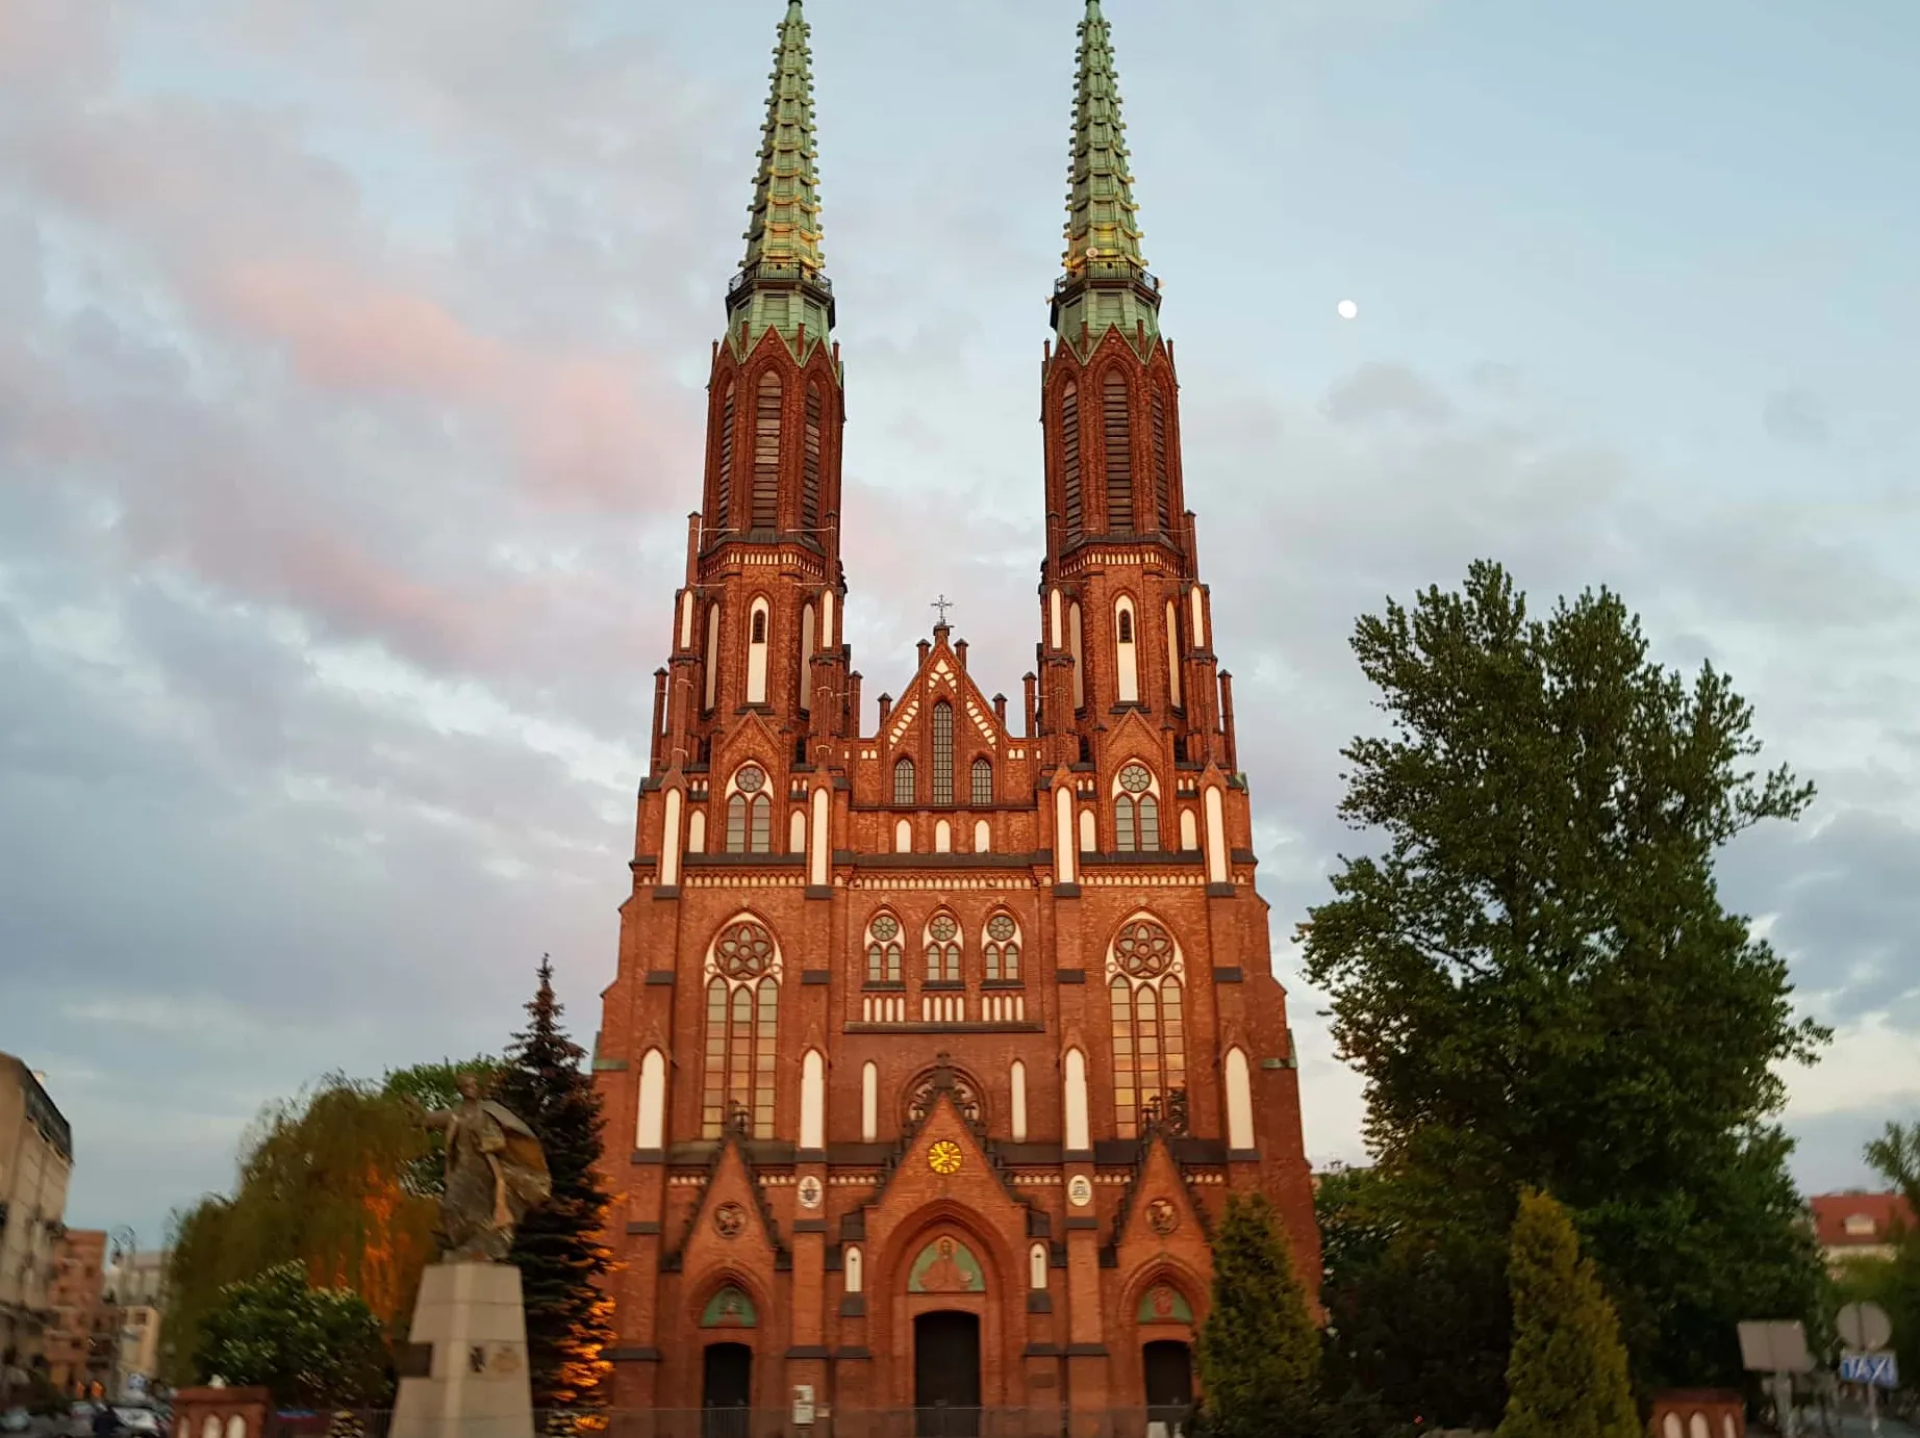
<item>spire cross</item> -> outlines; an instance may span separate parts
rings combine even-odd
[[[945,626],[947,622],[947,610],[954,605],[954,602],[947,599],[943,592],[929,605],[939,610],[939,622],[941,626]]]

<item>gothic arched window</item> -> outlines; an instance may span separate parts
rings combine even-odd
[[[983,948],[986,981],[1018,981],[1021,975],[1021,948],[1019,928],[1012,915],[1003,912],[992,915],[986,926]]]
[[[1142,917],[1125,922],[1115,939],[1108,963],[1116,1128],[1123,1139],[1138,1136],[1144,1115],[1163,1110],[1170,1092],[1186,1088],[1185,1047],[1181,956],[1169,932],[1154,919]]]
[[[1115,799],[1116,846],[1117,852],[1157,852],[1161,847],[1157,801],[1152,774],[1143,764],[1131,763],[1123,767],[1116,781],[1117,795]]]
[[[1153,463],[1153,483],[1158,525],[1163,534],[1172,535],[1173,528],[1166,407],[1163,395],[1156,389],[1151,401],[1151,420]]]
[[[777,375],[770,371],[763,374],[759,382],[756,405],[753,469],[751,528],[755,530],[773,530],[778,524],[778,491],[781,432],[781,382]]]
[[[994,801],[993,776],[993,767],[991,761],[985,757],[978,757],[973,762],[971,768],[971,803],[975,806],[990,806]]]
[[[727,803],[726,851],[730,853],[767,853],[771,851],[771,795],[766,792],[767,775],[758,765],[748,764],[735,773]]]
[[[927,981],[956,983],[961,980],[961,949],[959,924],[951,915],[943,912],[934,916],[929,922],[925,936],[925,976]]]
[[[932,790],[932,802],[937,806],[948,806],[954,802],[954,722],[952,705],[942,699],[934,705],[931,720],[931,731],[933,755]]]
[[[933,1108],[943,1078],[962,1119],[977,1127],[985,1122],[986,1111],[979,1084],[963,1070],[948,1068],[944,1074],[938,1069],[920,1073],[907,1086],[904,1118],[909,1126],[922,1122]]]
[[[1083,525],[1080,427],[1079,405],[1077,385],[1070,382],[1063,388],[1060,413],[1062,453],[1062,492],[1063,520],[1069,540],[1079,538]]]
[[[769,930],[754,919],[740,919],[728,924],[715,940],[707,962],[707,1013],[702,1130],[706,1138],[719,1138],[730,1123],[744,1126],[753,1137],[773,1137],[780,954]]]
[[[873,917],[867,928],[866,961],[866,982],[871,983],[899,983],[902,978],[903,947],[900,941],[900,923],[894,915],[883,911]]]
[[[893,802],[895,806],[910,807],[916,803],[915,765],[911,758],[903,756],[895,762],[893,774]]]
[[[1134,527],[1134,515],[1130,442],[1130,415],[1127,385],[1123,375],[1115,368],[1107,373],[1103,393],[1104,451],[1107,498],[1107,529],[1111,532],[1131,532]]]
[[[802,473],[802,495],[801,516],[802,526],[810,533],[819,526],[820,472],[824,402],[820,383],[816,380],[808,384],[805,402],[805,428]]]
[[[736,423],[736,394],[734,386],[730,380],[725,387],[721,403],[719,444],[716,465],[715,500],[713,523],[721,531],[729,531],[733,526],[731,511],[735,421]]]

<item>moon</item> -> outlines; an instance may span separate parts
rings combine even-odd
[[[1350,299],[1342,299],[1336,306],[1337,313],[1342,319],[1349,320],[1355,319],[1360,311],[1356,302]]]

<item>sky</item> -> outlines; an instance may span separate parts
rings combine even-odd
[[[237,1143],[262,1104],[319,1078],[499,1048],[549,952],[577,1035],[589,1042],[612,965],[653,686],[700,477],[704,374],[740,246],[780,0],[348,0],[0,0],[0,1045],[41,1070],[77,1137],[70,1223],[131,1226],[152,1247],[171,1209],[231,1182]],[[1232,671],[1278,972],[1290,989],[1312,1159],[1359,1159],[1360,1083],[1337,1062],[1290,937],[1342,854],[1368,845],[1338,822],[1342,744],[1382,726],[1346,644],[1356,616],[1498,558],[1539,602],[1605,583],[1636,608],[1663,663],[1730,669],[1767,748],[1821,791],[1805,821],[1750,832],[1724,856],[1722,892],[1789,957],[1802,1007],[1837,1030],[1821,1064],[1789,1075],[1797,1177],[1812,1190],[1867,1182],[1859,1147],[1889,1119],[1920,1115],[1920,335],[1917,273],[1920,10],[1905,0],[1549,4],[1515,0],[1109,0],[1145,237],[1181,368],[1186,477],[1223,665]],[[1037,635],[1042,503],[1037,379],[1061,237],[1076,19],[1073,0],[811,0],[824,216],[849,392],[845,487],[848,632],[870,697],[901,686],[943,591],[984,687],[1017,696]]]

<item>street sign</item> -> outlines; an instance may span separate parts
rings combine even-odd
[[[1744,1367],[1751,1371],[1766,1373],[1807,1373],[1813,1371],[1814,1364],[1807,1347],[1803,1325],[1797,1321],[1750,1321],[1737,1324]]]
[[[1898,1374],[1896,1358],[1892,1352],[1845,1352],[1841,1358],[1839,1376],[1843,1381],[1864,1384],[1876,1388],[1892,1390],[1898,1387]]]
[[[1867,1351],[1880,1350],[1887,1346],[1893,1332],[1887,1313],[1880,1305],[1870,1302],[1853,1302],[1842,1307],[1837,1316],[1837,1327],[1844,1342],[1852,1349]]]

